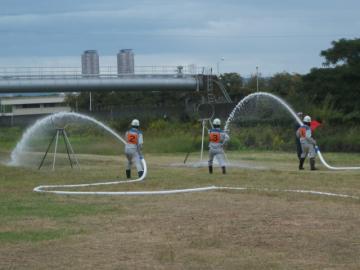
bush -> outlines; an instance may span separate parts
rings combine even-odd
[[[201,123],[197,121],[184,123],[178,122],[172,122],[161,119],[156,119],[152,120],[142,120],[141,128],[144,132],[144,152],[167,152],[165,153],[177,152],[200,151],[201,145]],[[271,124],[262,123],[243,126],[239,129],[235,127],[230,129],[230,140],[226,148],[228,150],[242,150],[251,149],[277,151],[295,151],[295,132],[289,123]],[[360,152],[360,127],[356,126],[324,124],[314,132],[314,136],[321,150],[331,152]],[[72,125],[66,130],[69,134],[71,141],[81,146],[91,144],[95,147],[98,145],[105,149],[108,142],[104,140],[105,136],[103,130],[91,125],[79,126]],[[1,149],[10,149],[15,146],[23,131],[19,128],[6,128],[2,127],[0,134],[0,143]],[[110,126],[116,130],[122,132],[129,128],[129,120],[114,121],[110,122]],[[205,135],[205,141],[204,145],[206,150],[208,142],[207,135]]]

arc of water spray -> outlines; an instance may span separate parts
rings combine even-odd
[[[53,123],[58,119],[65,117],[72,117],[81,119],[89,121],[101,127],[114,136],[122,143],[126,144],[125,140],[113,130],[109,127],[101,122],[91,117],[81,114],[70,112],[60,112],[62,113],[57,113],[44,118],[38,121],[31,127],[25,132],[22,138],[13,151],[11,155],[12,159],[10,163],[12,165],[18,165],[18,156],[27,143],[30,138],[37,129],[51,121]],[[87,184],[80,184],[58,185],[42,185],[34,188],[33,191],[35,192],[50,193],[68,195],[74,194],[81,195],[91,195],[89,194],[98,195],[114,195],[113,192],[86,192],[51,190],[48,189],[55,188],[64,188],[85,187],[105,185],[110,185],[126,183],[139,182],[144,180],[147,174],[147,165],[145,159],[142,159],[142,163],[144,171],[143,175],[140,178],[132,180],[126,180],[106,182],[102,182]]]
[[[276,101],[282,105],[293,117],[298,123],[299,125],[303,125],[302,121],[301,120],[294,111],[285,101],[278,97],[272,94],[264,92],[257,92],[249,95],[244,98],[237,104],[229,115],[224,127],[225,131],[229,132],[229,126],[230,124],[233,120],[235,116],[236,111],[240,109],[243,106],[250,100],[255,97],[264,96],[268,97]],[[325,160],[319,148],[316,145],[317,151],[317,156],[318,154],[320,160],[323,164],[326,167],[331,170],[359,170],[360,168],[360,167],[338,167],[330,166]]]
[[[71,112],[62,112],[53,114],[39,120],[33,125],[25,131],[21,139],[17,144],[11,154],[11,160],[8,165],[20,165],[18,160],[18,156],[22,153],[26,146],[28,142],[37,129],[44,125],[55,121],[64,117],[72,117],[89,121],[104,129],[123,143],[126,144],[125,140],[109,127],[101,122],[91,117],[82,114]]]
[[[180,189],[167,190],[147,191],[121,191],[117,192],[101,191],[76,191],[54,190],[50,190],[48,189],[61,188],[85,187],[107,185],[139,182],[144,180],[147,174],[147,165],[145,159],[142,159],[142,162],[144,170],[142,177],[132,180],[128,180],[105,182],[101,182],[89,184],[80,184],[58,185],[42,185],[34,188],[33,191],[40,193],[49,193],[61,195],[162,195],[193,192],[199,192],[215,190],[253,190],[269,192],[289,192],[304,193],[316,195],[331,196],[339,197],[343,198],[360,199],[359,197],[350,195],[316,191],[308,190],[281,190],[261,189],[242,187],[233,187],[209,186],[196,188]],[[73,113],[58,113],[40,120],[27,130],[13,152],[12,158],[16,158],[20,150],[25,146],[27,141],[35,131],[39,127],[54,117],[57,118],[57,117],[72,116],[90,121],[102,127],[113,135],[125,144],[125,140],[109,127],[93,118],[81,114]]]

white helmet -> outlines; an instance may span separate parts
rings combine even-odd
[[[303,122],[308,123],[312,122],[311,121],[311,117],[307,115],[303,118]]]
[[[221,124],[221,120],[219,118],[215,118],[213,121],[213,125],[215,125],[220,126]]]
[[[131,126],[136,126],[136,127],[140,126],[139,120],[137,119],[133,119],[131,123]]]

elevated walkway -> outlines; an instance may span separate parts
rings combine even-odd
[[[53,92],[76,92],[99,91],[187,91],[200,92],[207,97],[207,102],[211,103],[228,102],[232,102],[224,87],[216,76],[212,75],[212,72],[204,68],[199,69],[193,66],[188,67],[176,66],[163,66],[157,67],[151,66],[149,67],[136,67],[134,73],[130,74],[117,74],[116,68],[112,67],[102,67],[99,74],[82,74],[80,68],[23,67],[0,67],[0,94],[11,93],[30,93]],[[214,86],[218,86],[216,90]]]
[[[33,75],[22,76],[14,75],[0,76],[0,93],[29,92],[70,92],[93,91],[198,91],[202,89],[202,80],[200,80],[198,75],[137,75],[132,75],[85,75],[41,75],[43,76]]]

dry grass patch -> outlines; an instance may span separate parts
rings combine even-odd
[[[61,168],[55,172],[26,169],[19,170],[1,167],[2,181],[0,200],[3,214],[0,218],[0,233],[9,232],[43,232],[50,237],[31,242],[27,236],[19,234],[17,241],[7,241],[0,239],[0,269],[201,269],[360,269],[360,204],[358,200],[290,193],[278,193],[252,190],[244,191],[218,191],[167,196],[103,197],[89,196],[79,197],[36,194],[31,192],[31,188],[40,183],[76,183],[115,178],[119,173],[119,157],[104,158],[87,156],[92,164],[79,171],[70,171],[66,168]],[[209,185],[245,186],[263,188],[296,188],[343,192],[360,196],[359,172],[334,172],[322,170],[318,172],[299,172],[296,168],[296,163],[289,154],[281,154],[279,158],[280,168],[262,170],[231,168],[225,177],[218,172],[209,177],[205,168],[174,168],[169,165],[182,159],[182,155],[152,155],[146,156],[150,167],[149,176],[144,183],[106,187],[105,190],[149,190],[179,188]],[[251,162],[269,165],[278,162],[263,154],[243,153],[254,158]]]

